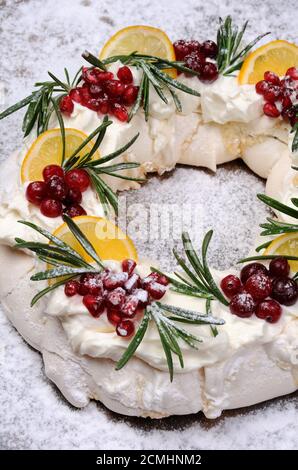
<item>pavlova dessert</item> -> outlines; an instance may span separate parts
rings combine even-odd
[[[156,418],[202,411],[208,418],[217,418],[223,410],[243,407],[296,391],[298,387],[298,116],[298,47],[284,40],[274,40],[252,51],[264,34],[248,44],[243,44],[247,23],[239,30],[228,17],[220,22],[216,41],[179,40],[172,43],[162,30],[145,26],[132,26],[119,31],[105,44],[98,57],[88,52],[82,53],[86,63],[72,79],[66,68],[63,80],[49,72],[49,79],[36,83],[36,88],[29,96],[0,114],[1,119],[23,107],[27,108],[23,122],[24,138],[22,148],[2,164],[0,202],[0,259],[10,270],[0,273],[0,293],[4,310],[23,337],[43,355],[46,373],[73,405],[79,407],[87,405],[90,399],[99,400],[112,410],[124,414]],[[188,234],[182,233],[183,257],[174,252],[178,267],[174,273],[163,272],[157,261],[148,262],[137,251],[132,240],[117,226],[117,192],[141,186],[149,172],[162,174],[180,164],[216,169],[217,165],[240,158],[258,175],[267,179],[266,194],[257,196],[275,212],[262,225],[264,240],[253,247],[243,267],[221,272],[208,266],[208,248],[213,231],[206,233],[200,251],[194,247]]]

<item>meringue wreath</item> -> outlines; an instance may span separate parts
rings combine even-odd
[[[72,79],[66,68],[63,80],[49,72],[49,79],[36,83],[36,88],[29,96],[0,114],[0,120],[22,108],[27,107],[23,123],[24,139],[23,148],[2,164],[0,204],[0,260],[10,266],[9,274],[0,272],[0,293],[5,312],[26,341],[42,353],[47,375],[75,407],[83,407],[93,398],[122,414],[155,418],[201,411],[209,418],[217,418],[223,410],[243,407],[296,391],[298,387],[298,196],[298,47],[284,40],[275,40],[253,50],[266,33],[243,46],[247,22],[239,30],[229,17],[220,21],[216,41],[178,40],[173,44],[163,31],[149,26],[131,26],[114,34],[96,56],[86,51],[82,56],[87,62]],[[173,273],[162,272],[157,263],[140,260],[133,242],[116,224],[118,209],[117,191],[140,187],[150,172],[162,174],[180,163],[216,170],[217,165],[240,157],[258,175],[267,179],[266,193],[257,197],[275,212],[261,226],[264,239],[246,259],[240,273],[235,269],[228,273],[211,269],[208,264],[208,250],[213,231],[206,233],[200,251],[194,247],[188,233],[182,233],[183,256],[173,252],[179,268]]]

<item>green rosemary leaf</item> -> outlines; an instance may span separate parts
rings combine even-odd
[[[201,291],[205,293],[209,291],[208,290],[204,284],[200,282],[198,278],[192,272],[187,266],[183,259],[179,256],[175,249],[173,249],[173,253],[178,263],[187,275],[195,284],[199,289]]]
[[[177,94],[169,87],[169,90],[174,102],[176,109],[178,112],[182,112],[182,105],[180,100]]]
[[[117,174],[102,170],[100,173],[104,174],[121,179],[125,180],[132,181],[140,183],[142,183],[146,181],[146,178],[140,178],[128,176],[120,175],[122,174]]]
[[[238,264],[252,261],[259,260],[270,260],[281,257],[280,256],[280,255],[261,255],[259,256],[255,256],[249,257],[242,259],[237,262]],[[283,255],[283,258],[290,260],[297,261],[298,259],[298,257],[294,256],[291,256]]]
[[[194,249],[189,236],[188,233],[184,232],[182,234],[182,240],[185,253],[196,274],[197,274],[206,291],[210,290],[209,289],[208,284],[204,276],[204,270],[203,266],[196,253]]]
[[[107,184],[98,176],[94,170],[88,170],[88,171],[94,185],[95,189],[103,194],[104,194],[105,199],[112,207],[116,215],[117,213],[118,215],[118,200],[117,196]]]
[[[134,137],[123,146],[115,151],[97,160],[90,162],[89,167],[100,165],[102,165],[114,159],[118,156],[123,153],[131,147],[140,135],[138,132]]]
[[[60,110],[57,105],[56,101],[51,98],[51,101],[57,117],[60,128],[62,144],[62,149],[61,164],[62,166],[65,160],[66,142],[65,139],[65,128],[64,123]]]
[[[107,69],[104,63],[95,56],[86,50],[82,55],[83,58],[92,65],[104,71],[108,70]]]
[[[96,272],[94,268],[90,267],[91,268],[82,267],[61,266],[41,272],[39,272],[35,274],[30,277],[30,280],[34,281],[38,281],[52,279],[60,277],[68,274],[75,275],[83,274],[87,272]]]
[[[189,296],[203,299],[207,299],[214,300],[215,298],[212,294],[202,293],[197,290],[193,289],[194,290],[188,289],[184,286],[174,286],[169,289],[171,290],[178,293]]]
[[[161,80],[170,85],[188,94],[190,94],[199,97],[200,93],[195,90],[190,88],[182,83],[172,78],[168,75],[159,70],[158,68],[151,64],[151,68]]]
[[[75,75],[71,84],[71,88],[75,88],[81,80],[81,76],[82,68],[81,66]]]
[[[208,316],[212,316],[211,304],[211,300],[209,299],[207,299],[205,305],[206,315]],[[217,327],[213,325],[210,325],[210,327],[213,337],[219,336],[218,335],[219,333]]]
[[[82,259],[82,258],[78,256],[74,256],[64,249],[59,247],[44,243],[27,241],[19,239],[16,239],[17,245],[16,243],[15,248],[20,249],[27,249],[36,253],[36,254],[46,256],[55,260],[60,261],[64,264],[70,264],[78,266],[84,266],[89,267],[89,264]]]
[[[141,60],[140,62],[140,66],[146,76],[147,80],[150,81],[153,86],[160,89],[161,87],[162,89],[162,85],[151,70],[150,65],[147,65],[145,61]]]
[[[112,173],[118,171],[122,171],[122,170],[138,168],[140,165],[139,163],[133,162],[125,162],[123,163],[117,163],[113,165],[106,166],[97,168],[94,170],[98,174],[102,173],[100,172],[106,173],[104,172]]]
[[[163,92],[161,88],[157,87],[156,88],[153,83],[153,86],[153,87],[160,98],[165,104],[168,104],[168,100],[166,96]]]
[[[93,260],[102,268],[104,268],[104,266],[101,260],[92,245],[87,238],[80,229],[75,223],[72,218],[71,218],[65,214],[62,217],[64,222],[66,223],[69,229],[80,244]]]
[[[65,68],[64,67],[64,71],[66,79],[68,85],[71,86],[70,79],[70,77],[67,69]]]
[[[298,128],[297,126],[295,133],[294,138],[293,140],[291,149],[292,153],[296,153],[294,152],[298,151]],[[0,118],[1,120],[1,116]]]
[[[258,246],[255,250],[257,252],[263,251],[262,250],[267,248],[271,243],[271,239],[270,241],[268,241],[263,244]]]
[[[291,198],[291,201],[293,204],[294,205],[297,207],[298,207],[298,198]]]
[[[45,295],[51,292],[62,285],[63,285],[68,281],[74,278],[76,276],[68,276],[57,282],[45,288],[39,292],[32,298],[31,303],[31,307],[32,307]]]
[[[298,280],[298,272],[296,272],[296,273],[293,277],[294,280]]]
[[[105,217],[108,217],[109,212],[108,208],[109,204],[109,202],[105,194],[105,192],[102,186],[101,185],[101,180],[94,171],[89,170],[88,172],[91,178],[92,184],[95,190],[104,210]]]
[[[29,134],[33,128],[36,121],[37,116],[39,115],[40,109],[40,95],[37,100],[32,100],[30,104],[29,105],[24,117],[23,122],[22,129],[24,133],[24,137],[28,136]]]
[[[170,313],[175,315],[179,317],[185,318],[185,319],[206,324],[214,324],[221,325],[225,323],[224,320],[216,318],[212,316],[208,316],[207,317],[205,313],[198,313],[194,311],[186,309],[165,304],[160,302],[156,302],[159,308]]]
[[[36,96],[36,93],[38,92],[33,92],[32,94],[13,105],[2,112],[0,114],[0,120],[1,120],[12,114],[22,108],[28,105]]]
[[[257,194],[258,199],[270,207],[294,218],[298,219],[298,211],[264,194]]]
[[[145,74],[143,73],[141,81],[139,88],[138,94],[135,102],[130,111],[128,120],[130,123],[130,121],[137,112],[141,105],[143,98],[144,89],[145,79]]]
[[[156,323],[160,338],[161,343],[164,351],[167,362],[169,372],[170,376],[170,380],[172,383],[173,379],[174,369],[173,363],[173,360],[171,350],[167,342],[162,330],[160,326],[160,323]]]
[[[150,86],[149,88],[150,83],[148,78],[146,74],[145,75],[144,81],[143,102],[143,107],[145,115],[145,121],[148,121],[149,117],[149,104]]]
[[[141,343],[147,330],[151,316],[151,315],[147,308],[144,313],[144,316],[140,325],[135,335],[129,344],[129,345],[120,359],[117,363],[115,369],[118,370],[124,367],[129,360],[133,355]]]
[[[52,73],[48,71],[48,74],[54,81],[55,82],[63,89],[67,92],[65,93],[69,93],[70,89],[70,86],[69,86],[64,83],[59,79]]]

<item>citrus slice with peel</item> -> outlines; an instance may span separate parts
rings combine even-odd
[[[294,256],[298,257],[298,232],[291,233],[287,233],[277,237],[277,238],[272,241],[263,254],[264,255]],[[298,272],[298,261],[293,260],[289,260],[290,267],[293,272]]]
[[[238,81],[240,85],[247,84],[255,84],[259,81],[264,79],[264,73],[267,71],[271,71],[275,73],[279,76],[284,76],[288,68],[298,65],[298,46],[284,40],[274,40],[265,45],[260,47],[246,57],[243,63],[238,76]]]
[[[102,60],[117,55],[127,55],[133,52],[159,57],[171,61],[175,61],[175,53],[173,45],[166,33],[160,29],[154,27],[142,25],[133,25],[120,30],[116,33],[106,42],[101,51],[99,57]],[[176,71],[172,69],[166,72],[172,76],[176,76]]]
[[[30,181],[38,181],[43,179],[42,174],[44,167],[50,164],[54,164],[61,165],[62,161],[62,139],[60,129],[52,129],[42,133],[33,143],[29,149],[23,161],[21,168],[21,179],[22,183]],[[88,136],[83,132],[79,130],[70,128],[65,128],[65,158],[67,160]],[[92,149],[93,144],[91,140],[81,151],[81,157]],[[99,152],[96,152],[92,158],[96,159],[100,158]]]
[[[137,261],[138,258],[136,249],[132,241],[122,230],[107,219],[93,216],[79,216],[72,219],[74,221],[90,242],[99,256],[103,260],[110,260],[121,261],[128,258]],[[94,262],[94,260],[89,256],[76,239],[65,222],[53,232],[53,235],[57,237],[69,245],[75,250],[88,262]]]

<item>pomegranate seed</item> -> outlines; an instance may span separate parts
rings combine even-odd
[[[96,98],[91,98],[87,100],[85,104],[86,107],[94,111],[98,112],[100,108],[100,100]]]
[[[294,67],[292,67],[287,70],[286,75],[287,77],[291,77],[294,80],[298,80],[298,68]]]
[[[97,85],[93,84],[95,85],[90,85],[89,89],[91,94],[95,96],[95,97],[99,97],[99,95],[100,95],[102,91],[102,87],[99,85]]]
[[[165,275],[160,274],[157,272],[152,272],[152,273],[145,278],[144,278],[142,282],[143,286],[145,286],[152,281],[155,281],[162,285],[166,286],[170,283],[169,282]]]
[[[269,85],[267,89],[265,90],[263,94],[264,98],[267,102],[273,103],[278,100],[281,96],[281,90],[279,86],[273,85]]]
[[[121,287],[117,287],[117,288],[113,290],[108,292],[106,296],[106,300],[109,307],[116,309],[121,309],[122,305],[124,304],[125,298],[126,297],[125,290]]]
[[[83,207],[81,205],[77,204],[73,204],[73,205],[68,206],[64,211],[68,216],[72,218],[80,216],[87,215],[87,213]]]
[[[125,86],[118,80],[110,80],[105,83],[105,89],[109,97],[114,98],[116,98],[122,96],[124,92],[125,88]]]
[[[294,304],[297,300],[298,296],[298,290],[297,283],[293,279],[287,278],[278,278],[273,281],[272,292],[271,297],[283,305],[290,306]]]
[[[82,200],[82,194],[80,190],[78,189],[71,188],[70,190],[69,188],[67,195],[63,201],[66,206],[69,206],[75,204],[80,204]]]
[[[128,106],[130,106],[134,104],[136,100],[138,95],[139,87],[132,85],[130,85],[125,88],[122,98],[123,103]]]
[[[278,75],[273,72],[270,71],[266,71],[264,74],[264,79],[265,81],[274,85],[280,85],[280,80],[278,76]]]
[[[109,101],[107,97],[100,97],[98,100],[98,109],[100,113],[104,114],[108,114],[109,108]]]
[[[137,297],[140,305],[144,307],[149,303],[149,295],[147,291],[143,289],[136,289],[133,291],[133,295]]]
[[[136,264],[135,260],[130,259],[126,259],[122,261],[122,269],[123,271],[128,273],[128,276],[130,276],[133,272],[135,268],[137,263]]]
[[[293,127],[297,121],[297,112],[295,108],[295,106],[291,106],[291,107],[282,111],[282,115],[285,120],[291,123],[289,124]]]
[[[220,286],[226,296],[230,299],[236,294],[239,292],[242,286],[240,279],[237,276],[233,275],[228,275],[222,279]]]
[[[29,183],[29,184],[26,189],[26,197],[29,202],[35,205],[39,206],[46,195],[46,183],[42,181],[36,181]]]
[[[133,273],[125,283],[124,286],[125,290],[130,292],[137,288],[140,282],[140,277],[138,274],[134,273]]]
[[[67,282],[64,287],[64,291],[66,296],[71,297],[77,294],[79,289],[79,282],[74,280],[71,280]]]
[[[120,273],[111,273],[107,276],[104,279],[104,287],[109,290],[115,289],[115,288],[119,287],[123,287],[128,278],[128,274],[126,272],[122,272]]]
[[[62,206],[61,202],[54,199],[46,198],[48,199],[43,199],[43,200],[40,205],[40,210],[43,215],[50,218],[55,218],[61,215],[62,213]]]
[[[83,297],[83,303],[89,312],[93,317],[98,318],[103,312],[105,307],[104,304],[104,300],[102,297],[89,294],[88,294]]]
[[[107,311],[107,315],[108,321],[114,325],[115,326],[122,321],[122,317],[121,313],[117,310],[108,308]]]
[[[282,101],[282,107],[284,111],[286,109],[292,107],[292,102],[290,97],[288,96],[283,96]]]
[[[98,83],[98,75],[95,68],[82,67],[82,74],[83,80],[85,80],[88,84],[93,85],[97,85]]]
[[[117,76],[120,81],[124,84],[131,84],[133,81],[133,76],[131,71],[129,67],[125,66],[121,67],[120,67],[117,73]]]
[[[58,165],[52,164],[51,165],[47,165],[43,170],[43,173],[42,171],[44,181],[46,182],[53,176],[57,176],[61,178],[64,178],[64,171],[62,167]]]
[[[256,92],[259,94],[264,95],[264,94],[267,90],[269,86],[267,82],[264,80],[262,80],[258,82],[257,83],[255,86]]]
[[[161,299],[165,294],[166,292],[166,286],[163,285],[158,283],[158,282],[153,281],[147,284],[146,287],[146,289],[152,298],[156,299],[157,300]]]
[[[114,74],[111,72],[103,72],[96,69],[96,72],[98,83],[102,84],[102,83],[113,80],[114,78]]]
[[[128,113],[125,107],[117,103],[115,103],[112,108],[112,113],[119,121],[123,122],[127,122],[128,120]]]
[[[53,175],[46,183],[47,190],[47,194],[50,198],[55,199],[61,201],[67,196],[68,189],[65,183],[65,181],[63,177]]]
[[[124,304],[123,304],[121,308],[121,312],[123,316],[131,318],[135,316],[138,307],[139,301],[136,295],[129,295],[126,299]]]
[[[280,111],[279,111],[274,103],[265,103],[263,107],[263,111],[265,115],[270,116],[268,117],[276,118],[280,116]]]
[[[119,336],[124,337],[126,338],[131,336],[134,332],[135,331],[134,324],[129,320],[122,320],[116,327],[116,332]]]
[[[212,58],[216,58],[216,57],[218,53],[218,47],[216,43],[210,40],[207,40],[203,42],[201,48],[201,52],[207,57]]]
[[[271,294],[272,290],[272,283],[270,278],[266,275],[262,273],[258,273],[251,276],[246,282],[244,287],[247,292],[252,295],[253,299],[257,301],[263,300]]]
[[[72,101],[76,102],[81,104],[82,102],[81,93],[80,95],[80,90],[77,88],[70,90],[69,96],[71,97]]]
[[[252,296],[248,293],[244,291],[242,291],[234,296],[231,301],[230,304],[230,309],[231,313],[242,318],[247,318],[252,316],[255,310],[256,306],[255,302]]]
[[[254,263],[250,263],[244,266],[241,271],[240,274],[240,278],[242,283],[244,284],[248,279],[250,277],[255,274],[260,273],[267,274],[268,276],[268,270],[263,264],[255,262]]]
[[[86,191],[90,184],[90,178],[87,172],[83,169],[75,169],[68,171],[65,176],[65,180],[68,187],[72,189],[77,189],[81,191],[82,192]]]
[[[258,305],[255,313],[258,318],[263,319],[270,323],[276,323],[280,318],[282,313],[282,309],[279,303],[274,300],[273,300],[267,299],[269,300],[265,300]]]
[[[290,266],[287,259],[283,257],[277,257],[279,258],[272,259],[269,265],[269,270],[270,274],[274,277],[288,277],[288,276],[290,272]]]
[[[92,95],[90,92],[89,86],[86,84],[85,84],[81,87],[77,87],[77,91],[78,90],[80,94],[81,104],[86,105],[91,98],[92,100]]]
[[[59,102],[59,107],[61,112],[67,115],[71,115],[73,111],[74,107],[73,101],[69,95],[66,95],[61,98]]]
[[[84,295],[89,294],[96,295],[103,294],[103,285],[100,274],[86,273],[87,274],[83,274],[80,278],[79,289],[78,291],[80,295]]]
[[[218,70],[216,64],[207,62],[206,63],[202,68],[202,70],[200,76],[200,80],[205,83],[211,83],[215,81],[218,77]]]

